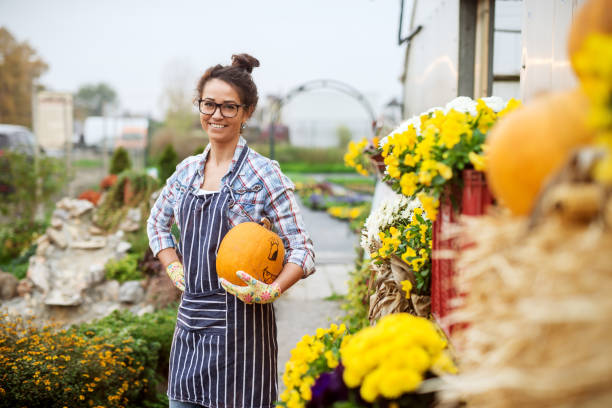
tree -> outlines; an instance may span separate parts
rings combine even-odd
[[[168,144],[165,149],[164,149],[160,158],[158,167],[159,169],[159,179],[165,182],[174,172],[178,163],[178,156],[172,144]]]
[[[48,68],[47,64],[39,57],[34,49],[26,42],[18,42],[5,27],[0,27],[0,123],[9,123],[32,127],[32,92],[41,88],[34,83]]]
[[[131,162],[128,151],[124,147],[120,147],[115,150],[111,159],[110,174],[114,174],[117,175],[131,168]]]
[[[87,84],[80,86],[75,96],[75,115],[78,119],[83,120],[88,116],[104,116],[104,105],[113,105],[117,103],[117,95],[114,89],[105,83],[102,82],[97,84]]]

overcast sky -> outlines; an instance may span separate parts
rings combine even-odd
[[[161,117],[160,97],[164,79],[175,71],[185,73],[188,86],[194,87],[199,75],[209,66],[217,63],[228,64],[232,53],[248,52],[260,60],[262,66],[253,72],[262,99],[269,94],[282,94],[309,80],[327,78],[344,81],[365,94],[378,112],[391,98],[401,96],[401,85],[398,79],[402,72],[404,48],[397,45],[397,35],[400,0],[244,0],[180,0],[172,1],[150,0],[0,0],[0,25],[4,26],[20,41],[28,41],[51,67],[40,81],[51,90],[74,92],[81,84],[107,81],[118,93],[122,109]],[[354,115],[366,115],[353,105]]]

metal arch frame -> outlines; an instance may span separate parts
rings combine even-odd
[[[374,124],[376,120],[376,115],[374,110],[364,95],[355,88],[341,81],[330,79],[318,79],[306,82],[288,92],[284,97],[280,99],[280,108],[287,103],[298,94],[322,88],[327,88],[335,90],[350,96],[357,100],[366,110],[371,120],[372,124]]]
[[[374,110],[364,95],[355,88],[343,82],[331,79],[318,79],[306,82],[288,92],[285,96],[278,98],[274,98],[277,105],[273,111],[270,123],[269,135],[270,151],[270,158],[274,160],[275,153],[274,148],[275,141],[274,138],[274,124],[279,120],[281,108],[292,100],[298,94],[322,88],[329,88],[340,92],[350,96],[357,100],[366,110],[371,119],[372,129],[373,133],[376,125],[376,115]]]

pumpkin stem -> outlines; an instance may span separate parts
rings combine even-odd
[[[260,224],[264,227],[269,230],[273,230],[272,229],[271,221],[268,218],[264,217],[260,220]]]

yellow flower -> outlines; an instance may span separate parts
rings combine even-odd
[[[417,183],[418,179],[416,173],[410,172],[411,173],[406,173],[401,176],[400,181],[400,185],[402,194],[406,196],[412,196],[415,192],[417,187]]]
[[[407,247],[405,251],[401,256],[402,260],[405,262],[409,262],[408,258],[411,258],[416,256],[416,253],[414,249],[410,247]]]
[[[324,355],[327,361],[327,364],[329,368],[335,368],[339,363],[337,359],[331,350],[327,350]]]
[[[399,167],[392,165],[388,165],[387,168],[387,170],[389,174],[389,176],[395,179],[399,179],[401,175],[401,171],[400,171]]]
[[[424,193],[418,193],[417,196],[426,214],[428,219],[435,221],[437,214],[437,210],[439,206],[439,199],[429,196]]]
[[[486,159],[484,156],[476,154],[475,152],[471,152],[467,155],[470,161],[473,165],[475,170],[479,171],[483,171],[486,170]]]
[[[440,174],[443,178],[447,180],[452,178],[452,169],[444,163],[438,162],[437,165],[437,169]]]
[[[506,105],[504,109],[501,110],[498,114],[498,118],[500,118],[504,116],[508,113],[518,108],[522,105],[520,100],[517,100],[513,98],[511,98]]]
[[[405,280],[401,282],[402,288],[402,289],[406,294],[405,296],[407,300],[408,298],[409,300],[410,296],[412,288],[412,282],[411,284],[410,280]]]

